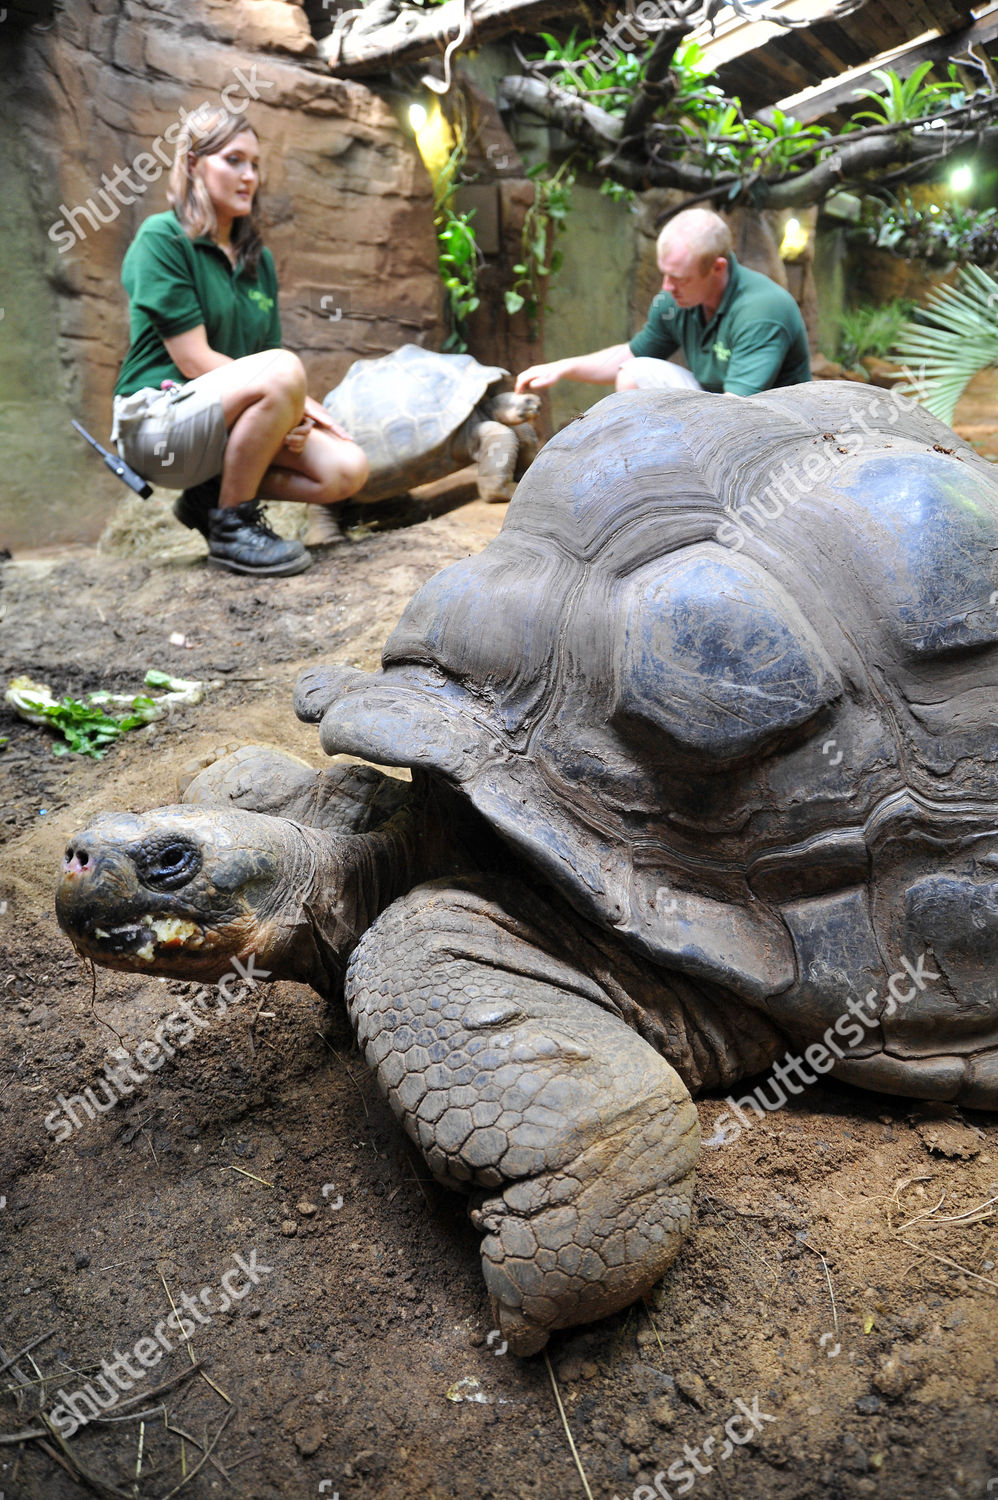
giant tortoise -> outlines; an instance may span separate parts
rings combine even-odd
[[[480,498],[490,501],[508,500],[514,491],[516,475],[526,468],[538,449],[532,421],[540,406],[539,397],[499,390],[507,371],[497,366],[484,366],[468,354],[442,354],[409,344],[381,358],[354,361],[341,383],[327,393],[322,404],[365,450],[370,467],[369,479],[353,500],[374,501],[404,495],[409,489],[443,477],[475,462]]]
[[[202,772],[182,805],[144,815],[102,815],[69,843],[58,898],[59,919],[81,953],[113,968],[213,980],[239,956],[346,999],[363,1050],[393,1108],[440,1182],[467,1192],[501,1329],[515,1352],[538,1350],[553,1329],[597,1318],[647,1291],[675,1255],[688,1223],[699,1129],[689,1091],[729,1086],[784,1055],[823,1047],[836,1077],[874,1089],[990,1109],[998,1105],[998,819],[998,489],[991,468],[931,416],[853,385],[811,385],[748,398],[650,391],[609,396],[547,445],[519,489],[500,534],[481,554],[447,568],[416,593],[386,645],[380,673],[321,665],[299,677],[296,712],[319,727],[323,750],[412,769],[412,786],[386,786],[372,768],[322,771],[249,749]]]

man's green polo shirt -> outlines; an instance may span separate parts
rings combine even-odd
[[[763,274],[740,266],[731,254],[728,283],[716,313],[705,326],[700,307],[680,308],[669,293],[660,292],[651,303],[646,324],[628,344],[632,356],[665,359],[680,348],[693,375],[706,391],[748,395],[771,388],[806,382],[811,378],[807,335],[799,309],[790,293]]]
[[[166,378],[182,383],[187,379],[167,355],[162,340],[187,332],[203,323],[210,348],[234,359],[281,346],[276,273],[270,250],[263,249],[255,276],[233,267],[224,251],[206,236],[188,239],[172,209],[146,218],[125,255],[121,277],[130,302],[130,346],[115,387],[114,395],[128,395],[144,387],[158,388]]]

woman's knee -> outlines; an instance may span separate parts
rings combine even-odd
[[[344,471],[344,480],[351,486],[346,493],[351,495],[359,491],[368,480],[370,472],[370,465],[364,450],[357,444],[350,444],[343,455]]]
[[[323,503],[332,503],[349,497],[357,493],[367,481],[370,472],[367,457],[358,444],[338,441],[334,453],[330,455],[325,470],[325,480],[323,486]]]
[[[291,351],[279,349],[234,361],[200,378],[206,382],[210,381],[219,394],[227,428],[231,429],[236,420],[246,411],[263,403],[267,406],[280,405],[282,420],[286,420],[290,428],[303,411],[306,391],[306,376],[301,360]]]
[[[307,387],[307,377],[301,359],[290,350],[280,349],[273,352],[273,357],[261,373],[261,381],[265,388],[279,389],[282,393],[294,398],[304,400]]]

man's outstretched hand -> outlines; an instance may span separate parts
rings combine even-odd
[[[538,391],[551,387],[561,378],[562,362],[558,361],[532,366],[523,371],[516,377],[515,388],[516,393],[527,391]]]

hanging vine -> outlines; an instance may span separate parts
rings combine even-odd
[[[572,189],[576,178],[570,156],[552,175],[548,163],[542,163],[528,171],[534,183],[534,199],[525,216],[521,237],[521,260],[512,266],[516,278],[512,288],[505,292],[505,306],[510,315],[524,309],[528,318],[530,338],[536,337],[545,294],[550,284],[550,278],[562,267],[563,253],[556,245],[556,240],[565,230],[567,217],[572,205]]]

